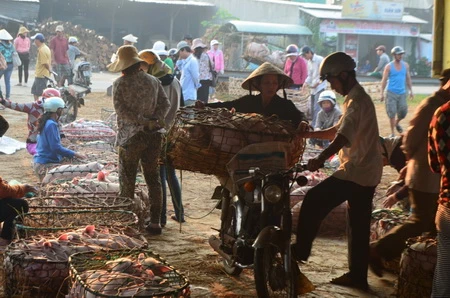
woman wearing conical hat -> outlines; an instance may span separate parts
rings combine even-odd
[[[29,75],[29,71],[30,53],[31,41],[29,37],[27,36],[29,32],[27,28],[22,25],[19,29],[17,36],[14,40],[14,44],[15,48],[18,53],[22,63],[18,68],[18,72],[19,82],[16,86],[22,86],[22,77],[24,77],[24,82],[23,86],[27,85]]]
[[[204,105],[197,100],[196,107],[200,108],[204,106],[212,108],[234,108],[236,112],[247,113],[257,113],[266,116],[276,115],[283,120],[288,120],[292,122],[293,126],[297,127],[302,121],[306,121],[305,115],[295,107],[292,101],[288,100],[277,95],[277,90],[289,87],[293,82],[291,78],[286,75],[283,71],[269,62],[265,62],[250,74],[246,80],[242,84],[242,88],[249,90],[250,94],[235,100],[226,102],[212,103]],[[259,95],[252,95],[252,91],[259,91]]]

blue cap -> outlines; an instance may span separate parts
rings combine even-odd
[[[45,40],[45,38],[43,34],[42,33],[38,33],[31,37],[32,40],[36,39],[40,41],[40,42],[44,42]]]

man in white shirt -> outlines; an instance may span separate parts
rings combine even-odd
[[[318,99],[321,93],[326,87],[326,81],[321,81],[320,78],[319,68],[322,61],[323,57],[314,53],[311,48],[307,46],[303,46],[301,50],[301,55],[307,60],[308,68],[308,75],[302,87],[302,91],[306,91],[306,86],[309,87],[311,96],[311,109],[312,121],[311,123],[312,127],[315,127],[317,115],[321,109],[318,103]]]

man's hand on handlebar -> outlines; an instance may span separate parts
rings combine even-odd
[[[307,169],[312,172],[316,171],[324,166],[324,164],[325,160],[319,155],[318,156],[309,160],[308,161]]]

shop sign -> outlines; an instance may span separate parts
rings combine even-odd
[[[396,21],[401,21],[403,16],[404,6],[403,0],[378,1],[376,0],[342,0],[342,18],[373,20]]]
[[[329,33],[352,34],[377,35],[392,36],[400,36],[417,37],[420,32],[420,28],[418,24],[409,24],[389,22],[357,21],[359,20],[331,20],[322,20],[320,27],[320,32]]]

